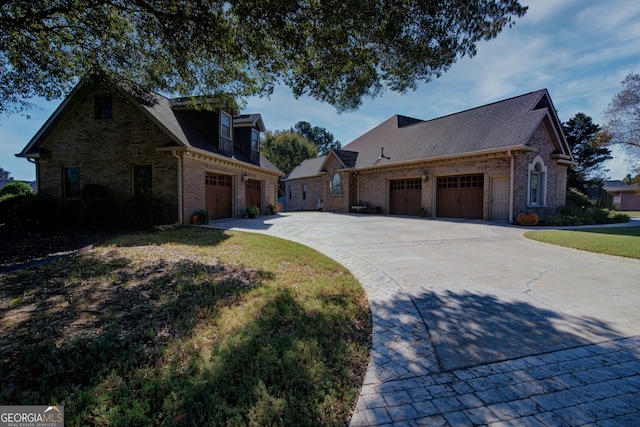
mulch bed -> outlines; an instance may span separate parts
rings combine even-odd
[[[0,226],[0,271],[26,263],[37,261],[66,254],[101,242],[110,237],[120,234],[119,232],[106,232],[71,230],[31,230],[9,229]]]

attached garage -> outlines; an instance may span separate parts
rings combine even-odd
[[[436,203],[436,217],[458,218],[483,219],[483,204],[484,174],[475,174],[473,175],[447,176],[437,178]]]
[[[212,213],[212,219],[220,219],[232,217],[232,197],[233,193],[232,188],[232,176],[207,172],[205,175],[205,208]]]
[[[390,181],[390,214],[401,215],[416,215],[421,207],[421,200],[422,180],[418,178],[416,179],[403,179]]]

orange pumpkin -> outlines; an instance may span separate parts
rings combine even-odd
[[[520,213],[517,218],[517,222],[519,225],[528,226],[536,225],[538,222],[538,218],[537,214],[533,213]]]

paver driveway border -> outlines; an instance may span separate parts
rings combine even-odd
[[[565,313],[548,316],[557,306],[558,295],[545,290],[545,280],[557,281],[560,274],[571,277],[575,267],[554,267],[527,282],[528,289],[515,297],[498,286],[488,291],[500,297],[477,301],[477,290],[467,291],[464,279],[451,282],[442,279],[439,271],[434,274],[446,289],[425,292],[424,286],[416,288],[413,283],[420,281],[402,261],[415,255],[416,248],[427,249],[430,256],[450,246],[452,251],[482,242],[513,249],[508,242],[538,248],[556,260],[569,253],[573,258],[598,259],[598,274],[620,273],[620,264],[626,269],[627,279],[634,277],[640,294],[640,262],[544,245],[521,238],[525,229],[476,221],[434,221],[394,217],[369,217],[323,213],[287,213],[272,217],[262,217],[252,220],[226,220],[211,222],[211,227],[264,233],[304,244],[342,263],[363,285],[371,306],[373,337],[370,361],[351,426],[380,425],[543,425],[639,425],[640,418],[640,331],[638,323],[628,325],[582,318]],[[450,312],[452,306],[461,305],[460,311],[471,311],[465,305],[469,300],[478,305],[500,305],[505,295],[509,298],[535,298],[535,305],[526,305],[522,317],[512,316],[505,323],[528,323],[521,320],[543,312],[544,328],[555,328],[550,349],[536,340],[516,346],[513,354],[492,354],[496,347],[489,337],[487,348],[476,349],[462,338],[449,342],[448,327],[457,335],[466,335],[466,330],[447,325],[448,317],[432,317],[431,313]],[[441,234],[432,230],[427,238],[414,230],[430,223],[441,223]],[[455,352],[464,353],[463,348],[474,348],[477,354],[456,361]],[[474,315],[492,317],[491,307],[486,307]],[[505,305],[507,311],[523,306],[520,300]],[[450,277],[464,276],[463,267],[451,270]],[[599,299],[598,305],[604,305],[603,311],[616,308]],[[640,295],[624,295],[625,301],[632,297],[631,308]],[[519,271],[512,265],[503,272],[508,275]],[[630,323],[637,313],[627,305],[623,309],[631,312]],[[582,283],[585,276],[577,274],[576,279]],[[467,264],[462,252],[462,260],[452,262]],[[434,300],[446,305],[432,306]],[[447,366],[451,357],[453,365]],[[579,296],[575,301],[584,302]]]

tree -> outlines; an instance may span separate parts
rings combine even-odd
[[[596,137],[601,128],[598,124],[593,123],[592,118],[583,113],[579,112],[567,122],[563,124],[563,129],[574,158],[579,165],[570,166],[568,170],[568,187],[573,187],[585,193],[585,184],[590,184],[604,181],[607,170],[602,165],[603,162],[612,158],[610,150],[606,147],[599,145],[597,141]]]
[[[602,131],[599,136],[599,142],[603,145],[618,145],[624,147],[635,163],[634,169],[636,173],[640,173],[640,74],[629,74],[622,82],[622,91],[615,95],[606,110],[604,111],[606,123]]]
[[[13,181],[13,177],[12,179],[11,174],[9,171],[7,171],[0,167],[0,180],[9,181]]]
[[[269,1],[237,0],[5,0],[0,6],[0,112],[18,111],[28,107],[27,100],[35,96],[58,99],[91,70],[102,69],[122,76],[146,88],[182,96],[227,93],[238,98],[259,94],[269,94],[276,83],[283,82],[291,87],[295,96],[306,94],[333,105],[339,110],[357,109],[364,96],[375,96],[386,90],[402,92],[415,89],[420,81],[427,82],[447,71],[459,57],[475,55],[477,41],[493,39],[517,17],[522,17],[528,9],[515,0],[420,1],[384,0]]]
[[[261,153],[266,157],[285,174],[289,174],[293,169],[305,159],[312,158],[317,156],[317,148],[305,138],[298,133],[289,131],[279,132],[280,131],[273,132],[267,131],[261,143]]]
[[[295,126],[295,131],[304,137],[316,146],[319,155],[324,155],[329,153],[333,149],[340,149],[341,145],[340,141],[334,140],[334,135],[324,128],[317,126],[311,126],[310,122],[300,121]]]

